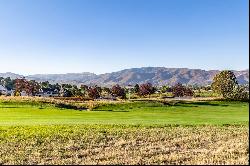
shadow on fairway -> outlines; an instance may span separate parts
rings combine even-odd
[[[205,106],[219,106],[226,107],[230,105],[221,104],[206,102],[181,102],[177,104],[176,105],[176,106],[189,107]],[[179,104],[181,105],[178,105]]]
[[[25,107],[20,107],[12,106],[14,107],[8,106],[5,107],[5,106],[1,107],[0,108],[23,108]]]
[[[184,104],[178,105],[180,104],[175,104],[177,105],[173,105],[171,106],[175,106],[179,107],[177,106],[182,107],[199,107],[196,105],[192,105]]]
[[[124,111],[122,110],[114,110],[116,111],[112,110],[92,110],[95,112],[130,112],[125,110]]]

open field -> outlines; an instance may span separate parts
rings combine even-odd
[[[92,111],[62,108],[61,105],[55,105],[48,102],[34,101],[19,100],[0,100],[0,164],[247,164],[249,160],[249,125],[249,102],[203,101],[181,101],[170,103],[165,103],[154,101],[112,102],[95,102],[97,105]],[[88,103],[79,103],[84,106]]]
[[[152,127],[115,125],[55,125],[51,126],[11,126],[0,127],[0,164],[248,164],[248,157],[249,145],[248,147],[249,134],[247,125],[239,126],[156,126]]]

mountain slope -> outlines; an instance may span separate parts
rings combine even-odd
[[[84,72],[86,73],[76,73],[58,74],[41,74],[31,75],[26,77],[27,79],[39,81],[39,82],[44,81],[49,81],[49,82],[54,84],[55,83],[63,83],[80,84],[78,83],[88,81],[92,79],[93,79],[98,75],[96,75],[92,73]]]
[[[12,79],[14,79],[23,77],[25,76],[21,75],[9,72],[5,72],[7,73],[0,73],[0,77],[6,78],[9,77]]]
[[[96,78],[85,82],[83,82],[87,84],[91,84],[112,85],[118,83],[122,85],[126,85],[131,84],[133,85],[137,83],[141,84],[142,83],[149,82],[155,85],[161,85],[166,84],[173,85],[179,82],[185,84],[191,84],[206,85],[211,83],[213,78],[216,74],[220,72],[219,70],[213,70],[207,71],[199,69],[176,68],[153,67],[145,67],[143,68],[136,68],[128,69],[117,72],[110,73],[98,75]],[[249,70],[243,71],[234,71],[240,84],[248,83],[249,79]]]
[[[109,73],[97,75],[92,73],[84,72],[86,73],[79,73],[57,74],[40,74],[27,76],[26,78],[31,80],[42,81],[48,81],[51,83],[67,83],[80,85],[79,84],[93,85],[95,84],[103,86],[111,86],[115,84],[126,85],[130,84],[134,86],[137,82],[139,84],[149,82],[155,85],[161,85],[166,84],[173,85],[179,82],[183,84],[191,84],[206,85],[211,83],[213,78],[216,74],[220,72],[219,70],[210,70],[208,71],[199,69],[177,68],[153,67],[144,67],[140,68],[135,68],[127,69],[116,72]],[[233,71],[235,74],[240,84],[244,84],[249,82],[249,69],[241,71]],[[16,75],[12,73],[0,73],[0,77],[5,77],[11,75],[13,79],[16,77],[20,77],[20,75]]]

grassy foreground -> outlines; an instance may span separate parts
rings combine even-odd
[[[150,125],[161,124],[183,124],[187,125],[196,124],[246,124],[249,122],[249,103],[235,102],[213,101],[208,101],[206,102],[179,103],[173,106],[164,105],[164,104],[156,102],[135,102],[127,103],[105,104],[96,108],[92,111],[83,110],[83,111],[59,108],[48,105],[34,105],[22,103],[0,103],[0,125],[37,125],[60,124],[136,124]]]
[[[249,137],[248,126],[245,125],[225,126],[157,126],[153,127],[110,125],[55,125],[51,126],[18,126],[20,127],[8,126],[0,127],[0,164],[248,164],[248,154],[249,148],[248,143]]]
[[[0,99],[0,164],[93,164],[248,164],[249,158],[249,125],[249,104],[240,102],[211,101],[201,102],[179,103],[172,106],[157,102],[104,103],[91,111],[59,108],[49,104],[45,104],[28,102],[2,102]]]

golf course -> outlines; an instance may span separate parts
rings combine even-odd
[[[114,104],[106,104],[96,108],[91,111],[59,108],[48,105],[30,105],[30,104],[14,102],[10,103],[0,103],[0,125],[42,125],[65,124],[108,124],[147,125],[158,125],[156,124],[164,125],[168,124],[179,125],[197,125],[201,124],[205,125],[244,124],[248,123],[248,119],[249,113],[248,109],[249,105],[247,102],[236,102],[214,101],[205,101],[203,102],[196,102],[178,103],[172,106],[167,105],[157,102],[130,102]]]
[[[247,164],[248,160],[248,147],[249,102],[227,101],[177,101],[173,104],[166,104],[156,101],[133,101],[105,103],[100,104],[92,109],[73,109],[65,108],[43,102],[28,102],[19,100],[0,100],[0,164]]]

